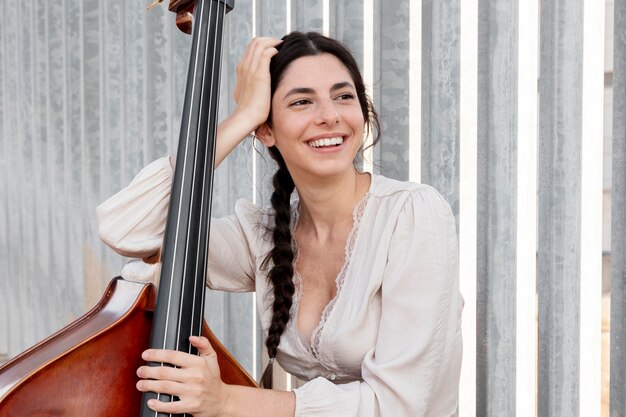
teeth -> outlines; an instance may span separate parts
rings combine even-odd
[[[327,138],[315,140],[309,142],[310,146],[316,148],[328,146],[332,146],[339,145],[343,143],[343,138],[341,137],[336,137],[332,138]]]

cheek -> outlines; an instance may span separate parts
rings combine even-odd
[[[359,109],[359,111],[355,112],[352,113],[351,116],[348,121],[349,123],[352,127],[355,132],[361,136],[363,136],[366,129],[365,124],[365,122],[362,114]]]
[[[274,132],[275,132],[277,143],[280,142],[284,143],[288,142],[297,141],[306,131],[306,130],[309,125],[308,118],[301,114],[292,114],[287,118],[282,118],[279,124],[275,124]]]

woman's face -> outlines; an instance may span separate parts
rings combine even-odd
[[[333,55],[325,53],[320,55],[302,57],[295,60],[288,66],[272,98],[272,126],[268,127],[264,142],[269,146],[275,145],[281,153],[291,173],[294,178],[311,175],[316,176],[333,176],[353,170],[353,161],[363,141],[364,119],[352,78],[346,67]]]

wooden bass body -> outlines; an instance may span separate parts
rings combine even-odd
[[[54,416],[83,417],[139,417],[142,395],[135,387],[137,380],[136,369],[143,364],[141,353],[149,346],[155,300],[155,290],[152,284],[131,282],[118,277],[112,280],[99,303],[83,316],[0,367],[0,417],[50,417]],[[204,321],[202,334],[209,339],[217,354],[222,379],[225,383],[250,386],[256,386],[255,381],[236,361],[217,339]]]

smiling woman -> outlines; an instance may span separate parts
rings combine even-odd
[[[207,286],[226,291],[255,291],[270,361],[262,382],[270,389],[274,357],[284,369],[308,383],[292,392],[223,385],[211,346],[205,338],[191,337],[190,342],[199,349],[200,357],[166,350],[147,350],[143,356],[145,360],[170,363],[177,367],[140,367],[138,390],[169,393],[181,399],[170,404],[152,400],[148,406],[162,412],[191,413],[195,416],[231,415],[280,416],[414,416],[449,417],[456,414],[462,346],[460,320],[463,303],[459,290],[455,220],[447,203],[432,187],[390,179],[355,169],[354,159],[363,146],[365,133],[373,133],[378,140],[378,122],[354,59],[343,45],[318,33],[292,33],[279,40],[259,37],[250,43],[237,69],[236,110],[217,127],[216,164],[220,163],[253,131],[279,165],[273,180],[272,207],[263,208],[244,200],[237,202],[233,216],[212,220]],[[124,256],[145,257],[159,252],[172,174],[170,158],[161,158],[144,169],[130,185],[99,206],[100,234],[104,241]]]

